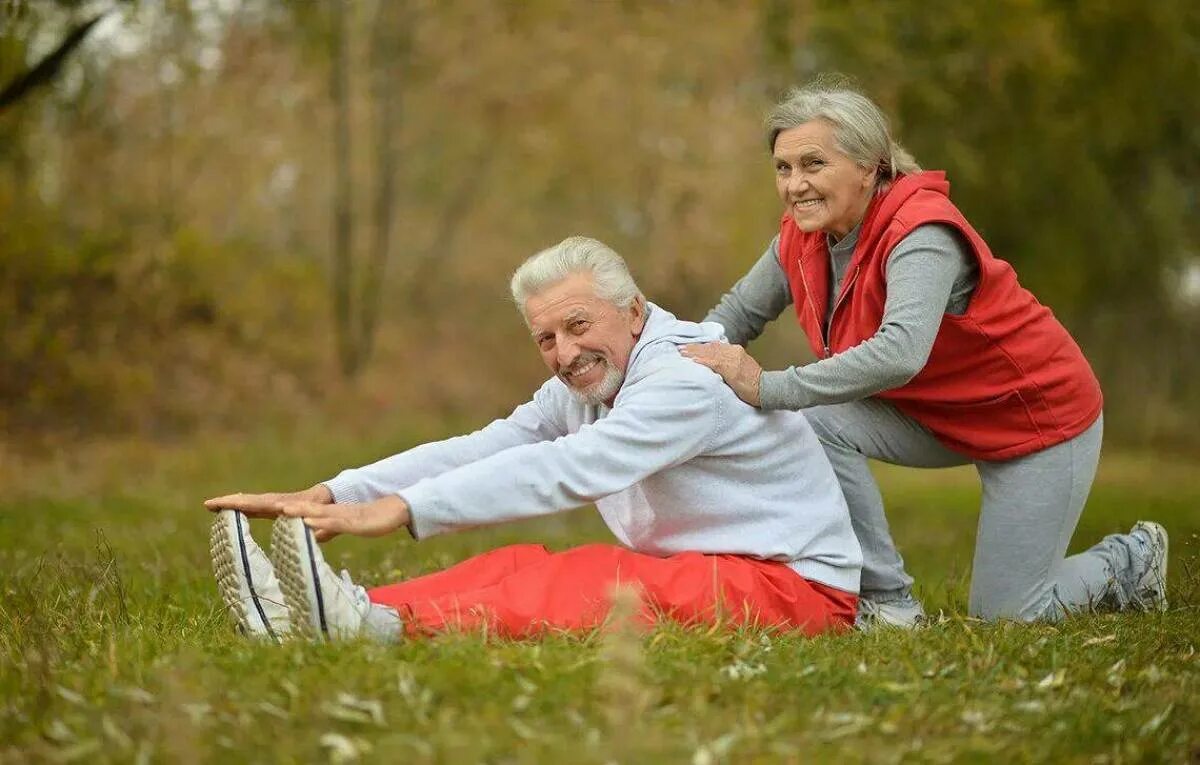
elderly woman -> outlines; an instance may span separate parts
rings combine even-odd
[[[880,493],[868,467],[868,457],[904,466],[931,468],[974,463],[984,487],[969,600],[970,614],[984,618],[1055,619],[1080,609],[1165,608],[1167,535],[1159,524],[1139,521],[1128,534],[1111,535],[1084,553],[1064,557],[1094,477],[1102,440],[1102,397],[1098,382],[1078,346],[1049,310],[1020,285],[1011,265],[997,257],[950,199],[944,172],[924,171],[891,137],[886,117],[869,98],[845,86],[820,82],[791,92],[768,116],[767,129],[778,193],[785,209],[779,232],[760,259],[705,318],[724,326],[730,344],[689,345],[688,355],[719,373],[745,402],[763,409],[804,410],[823,443],[844,491],[864,554],[859,624],[915,625],[924,614],[888,528]],[[817,361],[767,373],[742,348],[791,303]]]

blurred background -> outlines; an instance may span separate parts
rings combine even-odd
[[[926,168],[948,171],[953,198],[985,238],[1077,337],[1105,386],[1110,443],[1197,452],[1200,436],[1200,6],[1190,0],[1000,0],[993,3],[782,0],[647,2],[539,0],[450,0],[88,2],[0,0],[0,425],[8,448],[109,437],[167,440],[317,419],[341,434],[400,419],[479,425],[525,399],[546,374],[507,295],[507,276],[526,256],[573,233],[598,236],[626,256],[648,297],[685,318],[698,319],[757,258],[778,228],[779,208],[761,124],[766,110],[787,88],[828,70],[848,74],[890,114],[897,136]],[[787,312],[751,350],[768,369],[804,361],[808,350]]]

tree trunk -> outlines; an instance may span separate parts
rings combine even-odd
[[[335,181],[333,200],[333,272],[331,280],[337,349],[342,371],[348,378],[354,376],[360,368],[360,357],[353,318],[352,286],[353,282],[353,265],[352,250],[353,240],[349,74],[349,25],[345,0],[335,0],[331,5],[333,11],[332,42],[331,93],[335,111],[333,140]]]
[[[372,355],[387,263],[391,251],[395,209],[397,157],[396,134],[399,130],[402,111],[402,81],[410,53],[411,35],[406,0],[382,0],[376,7],[371,46],[371,92],[374,109],[375,157],[376,174],[372,249],[363,274],[359,342],[362,364],[366,364]]]

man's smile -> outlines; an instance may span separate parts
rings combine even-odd
[[[598,369],[604,360],[598,356],[585,361],[581,364],[577,362],[567,369],[563,370],[562,375],[567,381],[573,385],[581,384],[586,377],[594,370]]]

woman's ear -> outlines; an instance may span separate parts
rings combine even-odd
[[[862,182],[862,187],[864,190],[872,188],[877,184],[879,171],[877,166],[872,168],[862,168],[863,173]]]

